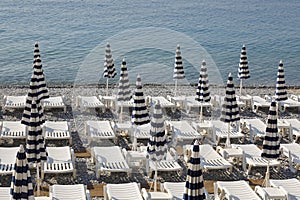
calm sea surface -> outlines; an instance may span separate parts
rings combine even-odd
[[[136,74],[140,73],[144,82],[154,83],[158,82],[173,83],[172,76],[175,50],[177,43],[181,45],[184,66],[188,82],[196,82],[199,76],[198,72],[203,59],[207,60],[207,65],[212,83],[226,82],[228,73],[232,73],[237,84],[236,75],[242,44],[246,44],[251,78],[245,81],[245,84],[258,84],[275,86],[278,63],[282,59],[284,64],[286,81],[288,85],[300,85],[300,0],[288,0],[284,1],[276,0],[263,1],[259,0],[202,0],[174,0],[170,1],[152,0],[92,0],[56,1],[36,0],[26,1],[0,0],[0,84],[28,84],[32,71],[33,50],[34,42],[39,42],[43,66],[47,82],[62,83],[75,83],[84,81],[89,83],[106,82],[101,78],[106,42],[110,42],[116,67],[119,73],[122,58],[126,57],[131,82],[135,81]],[[119,75],[112,81],[117,82]]]

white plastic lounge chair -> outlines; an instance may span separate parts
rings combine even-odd
[[[81,112],[86,111],[88,109],[92,109],[98,108],[102,110],[103,113],[105,109],[105,105],[95,96],[78,96],[76,102],[77,107],[79,107]]]
[[[89,140],[96,139],[109,139],[116,140],[116,135],[111,125],[110,121],[104,120],[105,121],[100,121],[86,121],[85,124],[85,131],[87,136],[89,136]]]
[[[162,108],[167,109],[171,109],[173,112],[175,109],[175,104],[167,100],[165,97],[161,96],[157,96],[153,97],[154,96],[150,97],[147,97],[150,99],[151,105],[155,104],[155,102],[159,101]]]
[[[165,122],[168,127],[169,125],[172,131],[172,138],[174,142],[174,145],[175,147],[178,142],[179,141],[188,141],[189,143],[193,141],[195,139],[202,139],[202,136],[189,124],[186,120],[183,120],[179,121],[167,121]]]
[[[263,139],[263,138],[265,135],[266,127],[267,127],[265,123],[261,120],[257,118],[253,119],[242,119],[241,121],[242,125],[244,123],[246,123],[246,127],[249,129],[250,133],[250,141],[253,143],[255,143],[257,139]]]
[[[146,124],[132,127],[131,136],[132,142],[135,138],[136,140],[141,139],[149,139],[151,135],[150,136],[150,131],[151,127],[150,123],[148,123]]]
[[[185,107],[187,113],[189,113],[191,110],[196,109],[198,110],[196,111],[200,111],[201,105],[202,104],[203,109],[205,109],[205,108],[210,110],[212,106],[213,105],[209,102],[206,102],[200,103],[200,102],[195,100],[196,97],[194,96],[187,96],[185,99],[184,103],[184,107]]]
[[[288,144],[281,144],[280,147],[283,155],[287,157],[289,162],[289,166],[291,171],[296,172],[300,169],[300,145],[296,143],[292,143]]]
[[[25,108],[26,100],[26,96],[4,96],[3,111],[4,112],[9,109],[23,109]]]
[[[0,200],[9,200],[11,196],[10,195],[10,187],[0,187]]]
[[[175,107],[183,109],[184,107],[185,98],[187,97],[183,96],[178,96],[172,97],[174,96],[167,95],[167,98],[170,102],[175,104]]]
[[[215,95],[212,97],[213,105],[219,105],[221,107],[223,104],[224,100],[224,96],[219,95]],[[236,99],[239,109],[243,109],[242,110],[246,108],[246,103],[242,101],[238,98],[236,96]]]
[[[295,118],[291,119],[280,119],[279,122],[280,120],[288,124],[290,124],[290,128],[291,134],[290,132],[290,137],[295,136],[295,138],[294,142],[298,142],[298,141],[300,137],[300,121],[298,119]]]
[[[14,166],[16,158],[17,153],[19,149],[19,147],[0,147],[0,175],[11,174],[13,173]]]
[[[270,101],[263,98],[259,96],[252,96],[253,104],[252,102],[253,108],[253,112],[257,112],[259,108],[269,108],[271,103]]]
[[[299,200],[300,198],[300,189],[299,191],[300,185],[300,181],[295,178],[291,178],[293,179],[284,179],[282,180],[270,179],[270,182],[271,186],[276,187],[278,187],[287,194],[289,200]]]
[[[42,105],[44,109],[54,109],[58,108],[59,109],[63,109],[64,111],[64,113],[66,113],[66,109],[65,100],[64,101],[65,97],[63,96],[53,96],[46,99],[45,98],[42,102]]]
[[[238,200],[260,200],[260,197],[255,193],[247,182],[243,180],[238,180],[240,181],[218,181],[214,183],[214,196],[216,200],[221,200],[225,198],[227,199]],[[218,192],[219,190],[220,192],[220,193]]]
[[[257,147],[256,145],[252,144],[244,144],[240,145],[234,144],[231,146],[234,148],[240,148],[244,153],[243,168],[245,172],[247,172],[249,175],[252,168],[253,167],[263,167],[267,168],[268,164],[268,160],[264,158],[261,157],[262,150]],[[272,167],[277,167],[279,171],[280,166],[280,162],[275,159],[269,159],[269,166]],[[248,168],[247,170],[247,166],[248,164]]]
[[[87,190],[85,185],[81,184],[69,185],[61,185],[55,184],[51,186],[50,185],[50,189],[49,193],[50,199],[57,200],[75,200],[73,199],[80,200],[91,200],[91,196],[90,195],[89,190]]]
[[[73,149],[72,150],[69,146],[65,146],[63,147],[48,147],[47,146],[46,151],[48,155],[47,157],[47,161],[43,163],[41,173],[41,178],[44,179],[45,172],[46,173],[72,173],[74,178],[75,178],[76,174],[75,163],[75,157]]]
[[[108,184],[104,186],[104,200],[143,200],[142,194],[141,194],[139,186],[136,182],[132,182],[130,183],[112,184]]]
[[[300,110],[300,102],[294,100],[290,98],[288,98],[288,99],[284,101],[280,101],[280,111],[285,112],[287,108],[288,109],[298,109],[299,112]]]
[[[171,196],[172,200],[182,200],[185,187],[186,182],[164,182],[163,185],[163,189]],[[206,199],[210,199],[209,196],[209,195],[205,188],[204,187],[204,191],[206,198]]]
[[[131,170],[122,153],[120,147],[116,146],[110,146],[108,147],[93,147],[91,151],[92,157],[92,161],[97,163],[96,164],[96,172],[97,178],[99,178],[101,174],[109,173],[114,172],[127,172],[129,176],[131,172]]]
[[[294,100],[295,101],[296,101],[300,102],[300,94],[291,94],[290,98]]]
[[[212,120],[211,122],[213,126],[213,140],[217,145],[219,144],[221,139],[226,139],[228,134],[228,123],[222,122],[224,121],[216,120]],[[239,138],[243,143],[245,136],[238,130],[237,129],[239,128],[236,128],[230,127],[230,131],[229,133],[230,139],[237,138]]]
[[[1,125],[0,139],[26,139],[27,134],[26,127],[24,124],[21,124],[21,121],[3,121]]]
[[[43,126],[44,138],[50,140],[60,140],[64,139],[69,140],[69,144],[72,144],[72,140],[70,132],[70,126],[69,122],[65,121],[46,121]]]
[[[111,109],[115,109],[116,105],[117,97],[115,95],[111,96],[105,96],[99,95],[98,97],[101,102],[103,102],[103,104],[104,104],[106,108]]]

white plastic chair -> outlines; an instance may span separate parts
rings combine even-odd
[[[19,147],[0,147],[0,175],[12,174],[13,172],[15,162],[17,153],[19,149]]]
[[[300,102],[300,94],[292,94],[291,93],[290,98],[296,101]]]
[[[85,124],[85,132],[88,137],[89,135],[89,140],[98,139],[109,139],[116,140],[116,135],[111,125],[110,121],[105,120],[101,121],[100,120],[98,121],[86,121]]]
[[[252,98],[253,104],[252,102],[253,108],[253,112],[257,112],[259,108],[269,108],[271,103],[271,101],[265,99],[259,96],[252,96]]]
[[[11,198],[10,191],[10,187],[0,187],[0,200],[9,200]]]
[[[42,105],[44,109],[57,109],[55,108],[63,109],[65,114],[66,112],[66,107],[67,109],[64,98],[66,97],[62,96],[53,96],[51,97],[50,97],[46,99],[42,100]]]
[[[211,110],[212,106],[212,103],[210,102],[204,102],[202,103],[196,100],[194,99],[197,97],[193,96],[187,96],[185,99],[184,103],[184,107],[185,107],[187,113],[189,113],[191,110],[196,109],[199,111],[200,111],[201,105],[202,104],[202,108],[205,109],[205,108]]]
[[[293,179],[284,179],[282,180],[270,179],[270,182],[271,186],[275,187],[279,187],[282,190],[288,195],[288,199],[291,200],[299,200],[300,198],[300,189],[299,191],[300,185],[300,181],[295,178],[291,178]]]
[[[93,109],[98,108],[102,110],[103,113],[105,110],[105,105],[95,96],[78,96],[76,100],[76,106],[79,107],[81,112],[85,111],[89,109]]]
[[[4,96],[3,111],[4,112],[9,109],[24,109],[25,107],[26,101],[26,97],[28,96]]]
[[[175,109],[175,104],[167,100],[165,97],[161,96],[157,96],[153,97],[155,96],[149,97],[151,96],[147,97],[150,99],[151,103],[151,104],[155,104],[155,102],[159,101],[162,108],[167,109],[171,109],[173,112]]]
[[[263,138],[265,135],[266,127],[267,127],[265,123],[261,120],[257,118],[253,119],[243,119],[242,118],[241,123],[246,123],[247,128],[250,130],[250,141],[253,143],[255,143],[257,139],[263,139]]]
[[[46,121],[43,126],[43,128],[44,138],[47,140],[63,140],[61,139],[69,140],[69,144],[72,144],[72,138],[70,132],[70,124],[66,121]]]
[[[224,121],[217,120],[213,120],[209,122],[211,122],[213,126],[213,140],[217,145],[219,144],[221,139],[226,139],[228,136],[228,123],[222,122]],[[242,141],[244,141],[244,134],[241,133],[238,127],[235,128],[231,127],[230,128],[229,135],[230,139],[237,138],[241,140]]]
[[[50,191],[49,193],[50,199],[57,200],[75,200],[73,199],[80,200],[91,200],[91,196],[90,195],[89,190],[87,190],[85,185],[81,184],[69,185],[61,185],[55,184],[51,186],[50,187]]]
[[[290,124],[291,127],[290,128],[291,133],[294,137],[295,135],[295,139],[294,142],[298,142],[298,141],[300,137],[300,121],[298,119],[294,118],[292,119],[280,119],[282,120],[289,124]]]
[[[184,191],[185,189],[186,182],[164,182],[163,185],[163,189],[171,196],[173,200],[182,200]],[[206,198],[204,199],[210,199],[209,195],[206,189],[204,187],[204,191]]]
[[[27,133],[26,129],[26,125],[22,124],[21,121],[3,121],[1,124],[0,140],[1,139],[26,139]]]
[[[292,143],[288,144],[281,144],[280,147],[283,155],[287,157],[289,162],[289,166],[291,171],[296,172],[300,167],[300,145],[296,143]]]
[[[143,200],[142,194],[141,194],[139,186],[136,182],[132,182],[130,183],[112,184],[108,184],[104,186],[104,200],[115,200],[119,199],[126,200]]]

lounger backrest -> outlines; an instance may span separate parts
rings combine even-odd
[[[15,162],[17,153],[19,149],[19,147],[0,147],[0,164],[10,164]]]
[[[291,143],[289,144],[281,144],[282,147],[284,147],[289,151],[296,156],[300,158],[300,145],[297,143]]]
[[[47,147],[46,150],[48,155],[47,158],[48,162],[53,163],[59,163],[68,162],[72,162],[71,150],[69,146],[64,146],[66,147]]]
[[[44,125],[46,131],[47,131],[51,132],[55,130],[56,131],[67,131],[68,129],[68,122],[64,121],[46,121]]]
[[[199,148],[200,156],[206,159],[213,159],[222,158],[212,147],[211,145],[207,144],[202,144],[204,145],[199,145]]]
[[[300,131],[300,121],[297,119],[284,119],[289,123],[290,123],[293,129],[293,130]]]
[[[100,157],[103,163],[104,162],[121,162],[126,160],[122,154],[121,150],[119,146],[111,146],[109,147],[94,147],[95,156]]]
[[[255,157],[261,157],[261,151],[256,145],[252,144],[236,145],[233,144],[233,146],[239,147],[239,148],[243,150],[246,155],[246,156]]]
[[[85,191],[85,186],[82,184],[76,184],[74,185],[52,185],[51,187],[51,191],[50,191],[52,199],[59,200],[74,200],[72,199],[81,200],[85,200],[87,199]]]
[[[187,132],[196,132],[195,128],[194,130],[193,128],[186,120],[183,120],[179,121],[171,121],[170,123],[172,126],[174,130],[174,131]]]
[[[10,187],[0,187],[0,200],[9,200],[10,198]]]
[[[2,132],[15,132],[24,131],[26,130],[26,126],[23,124],[21,124],[21,121],[3,121],[2,124]]]
[[[250,126],[251,124],[251,129],[253,129],[260,132],[265,132],[266,128],[266,124],[262,121],[259,119],[247,119],[246,121]]]
[[[300,189],[300,181],[295,178],[291,178],[293,179],[284,179],[280,180],[270,179],[270,184],[275,187],[279,187],[285,191],[289,195],[289,199],[292,200],[300,199],[300,192],[299,187]]]
[[[186,182],[164,182],[164,186],[163,184],[165,190],[171,195],[172,195],[173,199],[182,199],[185,188],[185,186]]]
[[[106,187],[107,195],[109,200],[113,199],[132,200],[143,200],[138,184],[135,182],[131,182],[133,183],[112,184],[107,184]]]
[[[107,132],[113,132],[113,130],[109,121],[105,120],[103,121],[88,121],[86,122],[88,126],[90,131],[94,131]]]

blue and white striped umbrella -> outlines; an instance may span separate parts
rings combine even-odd
[[[20,145],[20,148],[18,152],[17,151],[16,160],[12,176],[11,187],[10,191],[11,199],[16,200],[33,200],[34,198],[33,184],[32,183],[30,172],[26,155],[23,145]]]
[[[177,88],[177,82],[179,79],[183,79],[185,78],[185,74],[184,72],[182,59],[180,47],[178,44],[177,47],[175,55],[175,61],[174,66],[173,79],[175,79],[175,94],[176,96]]]
[[[154,105],[153,115],[151,119],[151,124],[150,133],[151,137],[148,141],[148,145],[147,150],[149,158],[150,159],[156,163],[162,160],[166,159],[167,149],[167,137],[165,132],[165,128],[163,115],[161,106],[159,101]],[[155,177],[154,175],[155,183],[154,189],[156,192],[157,186],[157,182],[156,184],[157,178],[157,170],[155,170]]]
[[[106,88],[106,94],[108,97],[108,79],[113,78],[117,75],[116,70],[114,65],[114,61],[112,55],[111,48],[109,43],[106,44],[105,57],[104,68],[103,77],[107,79]]]
[[[282,101],[286,100],[288,99],[287,94],[285,82],[284,69],[282,60],[280,60],[278,68],[277,79],[276,87],[275,100],[279,102]]]
[[[202,170],[200,157],[199,146],[198,140],[196,140],[193,145],[193,147],[190,159],[188,163],[188,168],[186,182],[183,197],[184,200],[200,200],[205,199],[204,187],[204,183]]]
[[[279,157],[280,153],[280,139],[278,131],[277,122],[277,115],[276,102],[272,101],[270,107],[267,122],[266,132],[264,137],[261,157],[269,159],[276,159]],[[269,179],[269,166],[268,166],[264,184],[266,187],[270,186]]]
[[[228,77],[228,79],[226,89],[226,93],[224,99],[224,103],[223,101],[221,116],[220,120],[224,122],[228,123],[228,133],[226,142],[226,146],[230,146],[230,138],[229,134],[230,132],[230,123],[239,121],[240,120],[239,109],[236,98],[233,81],[233,76],[232,78],[231,72]]]
[[[250,78],[250,72],[248,66],[248,62],[246,52],[246,48],[244,44],[241,51],[239,66],[238,71],[238,77],[240,80],[240,95],[242,95],[242,85],[243,79],[247,79]]]

